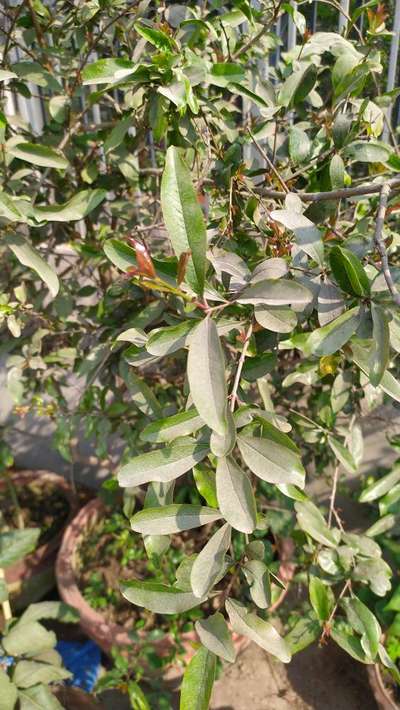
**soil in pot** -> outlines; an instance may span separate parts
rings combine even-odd
[[[148,559],[142,536],[136,534],[131,531],[128,520],[121,513],[109,511],[91,528],[81,540],[77,551],[75,572],[80,592],[90,606],[100,612],[109,623],[115,623],[133,632],[146,631],[150,636],[165,633],[172,634],[178,640],[180,633],[192,631],[194,623],[197,619],[214,612],[218,607],[221,599],[219,595],[210,600],[206,604],[179,615],[159,615],[133,605],[123,598],[119,590],[119,583],[126,580],[151,578],[169,585],[174,584],[176,580],[175,572],[180,563],[188,556],[200,551],[210,536],[212,529],[208,526],[171,536],[171,544],[169,550],[161,556]],[[273,540],[266,533],[260,532],[259,537],[263,542],[265,550],[265,560],[272,570],[278,573],[279,564]],[[244,536],[234,532],[232,542],[236,558],[242,551],[240,547],[244,545]],[[241,591],[247,589],[247,585],[242,585],[238,576],[230,593],[240,598]],[[278,586],[273,585],[275,596],[281,592]]]
[[[47,482],[45,486],[38,481],[32,481],[17,487],[16,493],[18,501],[18,508],[14,503],[7,486],[0,491],[0,511],[5,525],[10,529],[19,527],[19,518],[21,518],[24,527],[40,528],[40,534],[38,542],[38,547],[45,544],[54,538],[64,527],[70,513],[70,504],[64,493],[55,483]]]

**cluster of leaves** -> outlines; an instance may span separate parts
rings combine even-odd
[[[400,402],[395,358],[400,350],[399,283],[396,187],[400,162],[394,134],[389,144],[382,139],[386,108],[395,97],[382,89],[388,37],[381,10],[372,12],[373,2],[357,10],[344,36],[332,31],[309,33],[306,7],[264,1],[255,10],[250,2],[184,4],[105,2],[47,4],[37,0],[9,12],[3,59],[4,99],[40,92],[47,119],[39,136],[2,106],[4,188],[0,193],[3,296],[0,305],[3,328],[8,330],[8,381],[20,415],[36,407],[56,422],[56,443],[65,457],[74,460],[71,442],[79,428],[95,440],[98,457],[112,461],[112,441],[122,439],[125,446],[118,478],[133,531],[144,536],[147,548],[161,557],[169,549],[170,535],[211,523],[218,526],[202,550],[179,566],[172,584],[133,580],[121,587],[125,598],[156,613],[182,613],[211,599],[217,612],[195,625],[202,645],[186,670],[181,707],[207,707],[218,657],[234,661],[233,631],[246,636],[283,661],[322,634],[362,661],[391,663],[381,646],[379,622],[361,598],[364,589],[383,597],[390,588],[391,570],[372,535],[347,532],[334,503],[340,470],[356,475],[364,451],[359,417],[388,398]],[[273,516],[259,502],[259,482],[291,502],[296,547],[309,580],[312,611],[283,638],[268,618],[272,572],[261,553],[257,533],[270,527]],[[328,515],[305,493],[306,471],[334,477]],[[282,42],[274,31],[276,19],[291,15],[301,42],[269,64]],[[178,502],[182,475],[201,495],[201,503]],[[230,596],[238,575],[249,586],[248,604]],[[81,386],[81,396],[70,403],[65,387],[75,375]],[[143,510],[133,512],[135,492],[146,484]],[[232,554],[232,530],[244,537],[240,555]],[[14,49],[25,52],[23,60],[13,61]],[[361,15],[367,31],[362,35],[356,22]]]

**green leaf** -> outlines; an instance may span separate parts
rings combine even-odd
[[[185,279],[199,295],[203,294],[205,276],[207,239],[205,225],[201,208],[198,202],[189,171],[182,157],[180,150],[171,145],[167,150],[165,167],[161,184],[161,204],[165,223],[174,251],[178,258],[184,253],[190,252],[191,256],[187,265]]]
[[[18,210],[17,206],[11,197],[7,193],[0,189],[0,217],[1,217],[12,222],[26,222],[25,216]]]
[[[104,151],[106,154],[110,152],[116,148],[121,144],[125,137],[129,129],[133,123],[133,117],[130,115],[126,116],[116,123],[109,135],[107,137],[104,143]]]
[[[227,388],[225,374],[225,361],[215,322],[210,318],[204,318],[196,328],[191,337],[190,341],[187,368],[187,374],[191,393],[194,404],[199,414],[208,426],[222,436],[226,433],[227,423]]]
[[[393,376],[390,372],[386,370],[383,375],[380,383],[377,388],[382,390],[396,401],[400,402],[400,383]],[[363,347],[354,343],[352,343],[353,360],[360,369],[369,377],[369,362],[368,351]]]
[[[132,402],[142,413],[149,417],[156,417],[161,415],[162,410],[160,405],[153,392],[143,379],[136,375],[125,361],[120,360],[119,373],[126,385]]]
[[[12,683],[6,672],[2,669],[0,669],[0,706],[5,710],[13,710],[15,706],[17,699],[17,690],[16,686]]]
[[[57,275],[49,265],[44,260],[39,254],[25,239],[22,235],[15,233],[5,235],[4,241],[13,252],[20,263],[34,270],[45,283],[49,289],[53,299],[58,293],[60,284]]]
[[[320,357],[331,355],[341,349],[349,340],[358,328],[360,321],[360,308],[357,306],[346,311],[341,315],[320,328],[318,328],[308,335],[308,337],[302,342],[301,348],[306,356],[315,355]]]
[[[205,500],[208,506],[214,508],[218,508],[218,504],[216,490],[216,476],[214,472],[203,465],[199,465],[194,467],[193,468],[193,476],[195,481],[196,487],[200,494]]]
[[[311,604],[317,616],[320,621],[327,621],[335,605],[335,598],[330,587],[323,583],[321,579],[313,575],[310,575],[309,580],[309,595]]]
[[[278,104],[282,106],[289,107],[301,102],[309,95],[315,84],[318,73],[318,68],[313,64],[308,64],[306,67],[292,73],[284,82],[279,92],[278,99]]]
[[[317,640],[321,634],[321,627],[319,623],[315,618],[313,614],[309,613],[299,618],[295,625],[285,637],[285,641],[293,655],[303,650]]]
[[[135,250],[127,244],[117,239],[110,239],[105,242],[103,249],[108,259],[121,270],[125,272],[129,269],[137,266]]]
[[[372,348],[370,354],[369,366],[370,376],[369,374],[371,384],[376,388],[381,382],[389,362],[390,352],[390,337],[388,320],[384,309],[380,306],[372,303],[371,308],[373,327]]]
[[[139,512],[131,518],[130,522],[132,530],[145,534],[170,534],[194,528],[217,521],[222,517],[219,510],[198,505],[180,504],[174,504],[155,508],[147,508]]]
[[[8,147],[7,152],[14,157],[34,165],[52,168],[63,169],[68,168],[69,163],[61,151],[46,146],[28,142],[22,142]]]
[[[370,292],[370,284],[366,273],[359,259],[349,250],[340,246],[336,246],[331,249],[329,257],[331,269],[336,280],[340,287],[347,293],[357,296],[367,296]]]
[[[134,72],[136,66],[133,62],[123,59],[108,58],[104,59],[101,59],[85,67],[82,72],[82,81],[83,85],[87,85],[109,83],[114,83],[123,79]]]
[[[311,142],[306,132],[294,125],[289,131],[289,155],[292,161],[296,164],[300,164],[304,162],[308,159],[311,149]]]
[[[44,685],[37,685],[30,688],[27,688],[23,690],[19,689],[18,693],[19,705],[19,710],[63,710],[63,706],[59,702],[49,687]]]
[[[247,534],[251,533],[255,530],[257,523],[257,515],[256,504],[252,487],[249,477],[237,464],[231,457],[218,459],[216,478],[218,504],[222,514],[225,519],[233,528]]]
[[[301,213],[301,202],[297,196],[289,193],[285,200],[286,209],[272,210],[270,214],[271,219],[280,223],[293,232],[297,243],[301,250],[322,266],[324,262],[324,249],[320,231],[310,219]],[[296,205],[293,209],[293,201]]]
[[[361,635],[361,644],[364,651],[369,658],[376,659],[381,633],[381,628],[375,616],[364,603],[355,596],[351,598],[343,600],[343,605],[345,609],[349,623],[355,631]]]
[[[34,661],[21,660],[17,662],[14,670],[13,681],[20,688],[29,688],[40,683],[48,684],[73,677],[70,672],[63,668],[46,663]]]
[[[340,647],[353,658],[361,663],[368,664],[373,662],[366,655],[361,645],[359,638],[355,636],[353,631],[350,626],[340,621],[334,620],[330,631],[330,635],[335,642]]]
[[[145,608],[154,613],[169,614],[173,614],[182,613],[197,606],[204,601],[194,596],[192,592],[183,591],[176,587],[170,587],[164,584],[150,580],[138,581],[140,580],[133,580],[121,584],[120,589],[123,596],[130,602],[134,604]]]
[[[236,83],[240,84],[245,78],[243,65],[226,62],[216,63],[212,65],[211,70],[208,75],[208,81],[212,84],[221,87],[226,87],[232,83]]]
[[[375,559],[359,559],[353,570],[352,576],[355,581],[361,582],[370,586],[372,591],[378,596],[384,597],[391,588],[391,581],[392,571],[388,564],[381,558],[377,558]]]
[[[235,662],[236,654],[229,629],[224,617],[220,612],[216,612],[215,614],[205,619],[202,619],[195,622],[195,629],[199,637],[202,644],[211,652],[231,663]]]
[[[335,190],[340,189],[344,187],[345,179],[345,166],[343,160],[339,154],[335,154],[332,158],[329,167],[329,173],[332,189]]]
[[[34,656],[55,647],[57,640],[54,631],[47,631],[41,624],[36,621],[27,621],[22,624],[17,624],[2,638],[2,644],[5,650],[9,655],[16,656],[26,655],[27,656]]]
[[[268,568],[262,560],[253,559],[247,561],[242,568],[243,573],[249,586],[249,590],[251,598],[256,605],[262,609],[267,609],[271,603],[271,586]]]
[[[286,279],[266,279],[248,287],[241,293],[237,301],[243,304],[263,304],[269,306],[278,306],[293,305],[304,306],[312,301],[312,293],[302,285],[294,281],[290,281]]]
[[[160,50],[170,52],[174,51],[176,47],[175,42],[165,33],[160,30],[154,28],[147,25],[142,22],[136,22],[134,25],[136,32],[143,37],[150,43],[156,47]]]
[[[104,201],[107,193],[102,189],[89,189],[78,192],[69,200],[65,203],[56,205],[38,206],[33,208],[33,215],[39,222],[44,221],[48,221],[65,222],[81,220],[89,214]]]
[[[377,480],[365,489],[364,489],[359,497],[359,501],[362,503],[370,503],[387,494],[400,480],[400,465],[396,465],[392,471]]]
[[[300,528],[318,542],[329,547],[337,547],[340,537],[337,530],[333,530],[328,527],[324,518],[316,506],[311,501],[295,502],[295,509],[297,514],[297,518]]]
[[[201,598],[208,595],[208,594],[215,584],[217,580],[221,578],[221,572],[224,568],[225,559],[225,555],[229,547],[231,539],[231,527],[226,523],[215,532],[197,556],[193,564],[190,580],[192,589],[195,596]]]
[[[164,356],[173,353],[182,348],[188,345],[189,339],[188,337],[191,333],[193,329],[199,322],[195,320],[187,320],[177,325],[159,328],[152,331],[147,341],[146,346],[147,351],[152,354],[158,356]]]
[[[236,442],[236,427],[233,415],[228,405],[226,408],[226,427],[225,432],[221,435],[215,431],[212,431],[210,439],[210,449],[213,454],[218,457],[228,456],[232,451]]]
[[[209,451],[209,446],[188,438],[173,443],[162,448],[142,454],[132,459],[119,470],[118,479],[120,486],[125,487],[136,486],[153,481],[164,482],[174,480],[205,458]]]
[[[238,441],[239,448],[244,461],[251,471],[264,480],[270,483],[279,483],[292,484],[302,489],[305,484],[305,473],[299,454],[288,437],[270,425],[266,430],[267,422],[263,428],[268,433],[262,438],[240,435]]]
[[[348,472],[352,474],[356,472],[358,468],[350,452],[338,439],[334,437],[329,435],[328,438],[328,443],[336,457]]]
[[[6,568],[21,560],[35,549],[40,533],[40,528],[27,528],[23,529],[0,533],[0,568]]]
[[[78,611],[74,608],[63,602],[57,601],[46,601],[30,604],[23,613],[17,623],[18,626],[25,624],[26,622],[39,621],[43,619],[54,619],[60,622],[71,624],[79,622],[80,616]]]
[[[285,641],[271,624],[253,613],[249,613],[246,607],[240,603],[230,598],[226,602],[226,609],[229,616],[231,625],[234,631],[247,637],[269,653],[277,657],[281,662],[286,663],[290,662],[291,658],[291,653]]]
[[[254,313],[255,318],[258,323],[265,328],[273,332],[280,333],[289,333],[297,326],[297,318],[296,313],[287,306],[277,307],[266,307],[262,305],[257,306],[255,306]]]
[[[344,150],[344,156],[348,159],[356,162],[379,163],[386,163],[389,159],[392,152],[390,147],[379,141],[370,140],[370,142],[358,140],[349,144]]]
[[[187,411],[153,422],[146,426],[144,430],[140,433],[140,438],[144,441],[152,443],[160,443],[169,442],[180,437],[189,435],[204,427],[204,422],[198,414],[196,409],[192,408]]]
[[[180,698],[180,710],[208,710],[213,685],[215,680],[216,664],[216,656],[205,648],[201,647],[196,653],[190,661],[185,671],[182,682]]]
[[[49,112],[51,116],[57,123],[61,124],[65,121],[67,117],[70,104],[70,100],[68,96],[62,95],[54,96],[50,99],[49,104]]]

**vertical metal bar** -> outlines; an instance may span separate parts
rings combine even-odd
[[[314,35],[315,31],[316,33],[317,27],[318,3],[317,0],[314,0],[312,8],[312,9],[311,30]]]
[[[400,0],[396,0],[395,7],[395,11],[392,32],[393,32],[391,42],[389,60],[386,89],[388,92],[394,89],[396,82],[400,35]],[[391,122],[392,118],[392,114],[393,104],[391,104],[386,111],[387,123]],[[383,132],[382,138],[386,141],[388,140],[389,132],[388,126],[386,125]]]
[[[339,33],[343,33],[347,28],[347,22],[348,24],[347,16],[349,15],[350,1],[351,0],[340,0],[340,4],[342,9],[346,14],[340,13],[339,16],[339,20],[338,25]]]
[[[287,48],[289,52],[296,47],[297,29],[291,16],[288,14],[288,25],[287,44]],[[294,9],[295,3],[291,0],[291,5]]]

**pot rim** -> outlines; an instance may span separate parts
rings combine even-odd
[[[100,514],[106,509],[103,503],[99,498],[94,498],[81,509],[72,521],[66,528],[56,561],[56,576],[59,593],[63,601],[79,610],[81,617],[81,627],[95,639],[107,654],[113,645],[134,646],[135,642],[130,638],[127,630],[122,626],[113,622],[107,622],[102,614],[92,608],[84,598],[77,584],[75,570],[75,562],[78,544],[84,536],[86,530],[99,519]],[[289,561],[292,556],[294,547],[292,540],[285,538],[280,541],[279,546],[281,557],[280,574],[287,584],[275,602],[268,609],[269,613],[275,611],[285,598],[288,590],[288,584],[293,577],[295,565]],[[188,657],[194,654],[193,643],[200,641],[195,631],[181,633],[180,640],[185,649]],[[237,652],[243,650],[251,641],[245,637],[233,633],[233,639]],[[154,646],[160,650],[170,648],[172,635],[167,633],[164,638],[152,642]],[[141,638],[146,638],[146,632],[140,630],[137,635]]]

